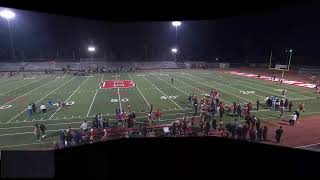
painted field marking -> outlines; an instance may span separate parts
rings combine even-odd
[[[178,81],[190,86],[191,87],[192,87],[199,90],[204,93],[208,93],[204,91],[196,87],[197,86],[190,85],[178,79],[177,78]],[[196,80],[189,78],[191,79],[187,79],[194,82],[195,82],[199,84],[201,84],[210,88],[212,88],[212,86],[210,86],[201,82],[195,81]],[[220,99],[229,104],[234,104],[224,99],[220,98]]]
[[[145,101],[146,103],[149,107],[150,109],[150,104],[149,103],[146,99],[142,92],[140,90],[138,86],[137,85],[135,86]],[[132,80],[133,81],[129,73],[128,75],[131,81]]]
[[[120,112],[122,112],[122,107],[121,98],[119,90],[119,88],[117,88],[118,93],[118,97],[120,108]],[[117,73],[115,76],[117,81],[118,80],[117,76],[118,77]],[[119,74],[119,76],[120,76],[120,75]]]
[[[171,84],[167,82],[162,79],[155,76],[153,76],[160,80],[168,84],[178,90],[184,94],[188,97],[190,95],[180,89]]]
[[[219,90],[227,94],[230,94],[231,95],[239,98],[245,100],[249,102],[249,101],[253,101],[252,100],[247,99],[234,94],[228,92],[218,88]],[[203,78],[197,76],[187,73],[188,74],[191,76],[199,78],[199,79],[204,80]],[[222,83],[218,83],[216,84],[220,84]],[[224,86],[226,86],[225,84]]]
[[[43,100],[45,98],[52,94],[54,92],[62,87],[68,83],[72,80],[76,78],[74,77],[72,78],[60,86],[55,89],[45,96],[39,100],[34,104],[36,104]],[[18,114],[12,118],[7,122],[5,123],[8,123],[15,119],[15,118],[19,116],[27,110],[28,109],[25,109]]]
[[[279,86],[275,84],[269,83],[264,83],[262,80],[261,83],[264,88],[267,88],[273,90],[276,88],[274,87],[280,88]],[[257,81],[248,79],[249,78],[245,78],[241,76],[240,76],[243,81],[242,82],[242,83],[249,84],[253,84],[257,83]],[[287,86],[286,89],[288,89],[288,88],[292,90],[289,94],[294,94],[300,96],[302,96],[306,98],[313,98],[311,97],[300,94],[292,92],[293,91],[298,91],[292,88],[294,87]],[[232,77],[235,75],[233,74],[225,74],[229,76],[228,77],[236,80],[236,77]],[[270,94],[270,93],[267,92],[259,89],[256,89],[257,90]],[[269,85],[273,85],[273,87],[269,87]],[[256,88],[251,87],[250,88],[254,89]],[[285,87],[281,87],[283,90],[284,88]],[[295,100],[299,100],[297,99],[292,99]]]
[[[54,142],[55,141],[50,141],[48,142],[41,142],[35,143],[23,144],[13,145],[5,146],[1,146],[0,148],[8,148],[13,147],[26,146],[40,144],[49,144]]]
[[[320,145],[320,143],[313,143],[315,144],[310,144],[296,147],[294,147],[300,149],[303,148],[317,145]]]
[[[86,116],[88,117],[91,110],[92,106],[94,102],[99,89],[100,88],[97,88],[91,103]],[[99,82],[101,82],[104,77],[104,73],[100,80]]]
[[[147,81],[159,91],[164,95],[178,107],[182,110],[184,109],[177,104],[177,103],[170,98],[169,97],[168,95],[167,95],[156,86],[150,81],[146,78],[145,77],[141,77]]]
[[[5,94],[14,90],[19,89],[30,84],[35,83],[41,80],[45,79],[45,76],[44,78],[34,81],[33,81],[22,86],[20,86],[16,88],[9,90],[0,94],[1,95]]]
[[[17,81],[4,85],[5,86],[1,86],[1,88],[8,86],[12,84],[14,84],[24,80],[25,79],[22,79]]]
[[[237,97],[243,99],[247,101],[253,101],[246,98],[241,97],[232,93],[226,92],[220,89],[220,91],[224,92]],[[228,88],[234,89],[238,91],[239,91],[239,90],[230,86],[222,84],[223,83],[213,82],[215,83],[219,85],[219,84],[223,86],[230,87]],[[196,76],[192,74],[191,73],[192,76],[197,77],[203,80],[204,80],[204,79],[198,76]],[[260,96],[253,94],[251,95],[256,95],[254,96],[265,98],[265,97]],[[208,78],[213,78],[205,75],[201,75]]]
[[[50,81],[30,91],[20,96],[19,96],[16,98],[1,105],[2,106],[3,106],[15,101],[20,98],[25,96],[26,95],[27,95],[32,92],[38,89],[43,87],[44,86],[45,86],[50,83],[51,83],[56,80],[56,79],[52,81]]]
[[[89,78],[85,78],[87,79],[83,81],[78,87],[65,101],[66,102],[67,101],[80,89],[81,85],[85,83]],[[50,117],[49,119],[51,119],[62,107],[61,105]]]

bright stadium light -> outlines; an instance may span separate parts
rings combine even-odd
[[[13,36],[11,31],[10,22],[13,18],[14,20],[15,14],[15,13],[7,9],[2,10],[0,12],[0,16],[5,19],[6,19],[8,25],[9,35],[11,48],[12,54],[12,59],[15,59],[15,55],[14,44],[12,36]]]
[[[291,54],[293,50],[291,49],[289,51]]]
[[[89,52],[95,52],[95,47],[91,46],[89,46],[88,49]]]
[[[177,27],[181,25],[182,23],[179,21],[173,21],[172,24],[173,26]]]
[[[15,17],[15,13],[7,9],[5,9],[1,11],[0,14],[1,17],[7,20],[13,19]]]
[[[176,54],[178,50],[177,49],[177,48],[173,48],[172,47],[171,52],[175,54],[175,52]]]

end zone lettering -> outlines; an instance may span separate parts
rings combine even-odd
[[[105,82],[104,80],[100,86],[100,88],[105,89],[122,88],[131,88],[135,86],[134,82],[131,80],[106,80]]]

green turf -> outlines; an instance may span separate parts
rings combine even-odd
[[[140,73],[99,74],[88,77],[76,77],[69,75],[38,75],[23,77],[0,78],[0,106],[7,105],[13,106],[8,109],[0,109],[0,149],[31,149],[52,146],[52,141],[57,140],[58,131],[69,126],[79,128],[80,124],[85,120],[92,121],[92,116],[96,113],[101,113],[113,121],[115,109],[120,107],[126,111],[128,103],[130,103],[132,110],[137,113],[137,122],[142,123],[146,122],[147,111],[149,111],[149,105],[153,104],[155,110],[160,109],[163,115],[162,120],[158,124],[170,122],[177,118],[181,118],[184,112],[191,114],[193,110],[187,99],[190,94],[196,94],[199,98],[204,94],[209,93],[211,89],[216,88],[220,90],[220,98],[224,103],[229,104],[234,102],[243,103],[250,101],[256,102],[258,98],[263,104],[265,96],[275,95],[280,97],[280,90],[284,88],[288,90],[288,98],[294,102],[294,109],[297,109],[297,103],[301,101],[305,102],[306,112],[301,115],[320,114],[319,108],[320,106],[319,96],[309,89],[285,85],[281,85],[278,83],[255,79],[247,78],[215,71],[187,71]],[[28,119],[25,110],[28,104],[36,101],[38,109],[42,102],[47,104],[48,99],[76,102],[71,106],[60,108],[56,106],[48,107],[48,111],[44,116],[40,111]],[[117,80],[133,80],[135,84],[135,88],[121,89],[99,89],[99,85],[102,80]],[[33,126],[37,123],[43,123],[47,125],[48,133],[49,137],[40,143],[36,143],[33,131]],[[261,108],[261,111],[254,112],[258,117],[265,120],[278,119],[281,113]],[[232,122],[235,117],[227,115],[222,120],[228,122]],[[251,94],[242,94],[241,91],[255,91]],[[286,119],[291,114],[287,111],[282,118]],[[171,77],[174,77],[174,83],[171,85]],[[119,102],[111,102],[112,99]]]

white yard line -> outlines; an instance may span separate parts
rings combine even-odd
[[[48,142],[41,142],[35,143],[23,144],[13,145],[5,146],[1,146],[0,148],[8,148],[13,147],[26,146],[40,144],[49,144],[54,142],[55,141],[50,141]]]
[[[18,87],[7,91],[0,94],[1,95],[5,94],[14,90],[19,89],[30,84],[35,83],[46,78],[47,77],[40,79],[39,79],[35,81],[33,81],[24,85]]]
[[[190,94],[188,94],[180,89],[169,83],[162,79],[158,77],[154,76],[155,77],[160,80],[166,83],[167,84],[168,84],[178,90],[184,94],[188,97]]]
[[[204,93],[209,93],[207,92],[206,92],[196,87],[197,86],[190,85],[178,79],[177,78],[178,81],[187,85],[189,85],[189,86],[199,90]],[[203,85],[208,87],[212,88],[212,87],[201,82],[198,82],[192,79],[187,79],[189,80]],[[218,98],[229,104],[234,104],[230,102],[225,100],[226,99]]]
[[[242,86],[246,86],[248,88],[253,89],[257,91],[263,92],[269,94],[273,95],[276,93],[271,93],[274,92],[273,88],[268,87],[268,86],[263,85],[262,84],[263,88],[267,88],[273,91],[271,92],[269,92],[259,89],[257,89],[253,87],[244,85],[245,84],[255,84],[257,83],[253,83],[250,81],[246,81],[246,79],[245,79],[239,84],[236,85]],[[294,93],[290,91],[291,96],[293,94],[294,94],[298,96],[302,97],[302,96],[306,98],[297,98],[299,99],[292,98],[292,100],[301,100],[314,99],[316,98],[313,98],[306,96],[295,93]],[[228,78],[236,80],[239,80],[233,77],[228,77]],[[219,80],[221,80],[223,79],[217,78]],[[260,96],[260,97],[265,98],[265,97]],[[213,77],[212,77],[212,78],[217,79]],[[202,74],[204,74],[203,72]]]
[[[80,117],[76,116],[72,117],[64,118],[48,119],[40,120],[26,121],[22,121],[10,122],[0,123],[0,125],[5,124],[20,124],[25,123],[38,122],[42,121],[40,122],[53,121],[65,120],[74,119],[79,119],[92,118],[95,116],[87,116],[89,117],[84,116]],[[174,109],[171,110],[162,110],[161,112],[180,111],[182,110]],[[108,115],[101,115],[104,117],[110,117],[115,116],[115,114],[112,114]],[[162,116],[168,115],[172,115],[179,114],[179,112],[178,113],[172,114],[165,114]],[[140,113],[148,113],[146,112],[138,112],[135,114]],[[142,116],[140,117],[136,117],[139,118],[145,117],[147,116]],[[25,112],[24,110],[23,112]],[[109,120],[111,120],[110,118]]]
[[[14,84],[24,80],[25,79],[22,79],[17,81],[4,85],[5,86],[1,86],[1,88]]]
[[[68,83],[72,80],[76,78],[74,77],[72,78],[68,81],[63,84],[55,89],[45,96],[39,100],[34,104],[36,104],[43,100],[45,98],[52,94],[54,92],[62,87]],[[15,118],[19,116],[26,111],[26,109],[22,111],[18,114],[12,118],[7,122],[5,123],[8,123],[15,119]]]
[[[137,85],[136,83],[135,86],[145,101],[146,103],[149,107],[150,109],[150,104],[149,103],[146,99],[142,92],[140,90],[138,86]],[[133,81],[129,73],[128,75],[131,81],[132,80]]]
[[[254,80],[254,79],[247,77],[245,77],[237,75],[225,73],[223,74],[231,77],[234,78],[236,78],[237,77],[242,79],[248,83],[257,83],[257,81],[255,81],[260,79],[258,79]],[[281,88],[281,89],[285,88],[280,85],[272,83],[273,81],[272,82],[264,80],[263,78],[261,81],[261,83],[262,83],[264,87],[268,87],[269,89],[273,89],[270,87],[269,88],[270,84],[273,88]],[[293,90],[289,92],[292,94],[295,94],[300,96],[304,96],[306,98],[312,98],[312,97],[300,94],[295,91],[299,91],[298,90],[291,86],[287,85],[286,87],[285,85],[286,89],[289,89]],[[291,92],[294,91],[296,92]]]
[[[245,100],[249,102],[249,101],[253,101],[246,98],[241,97],[237,95],[224,91],[223,90],[218,88],[219,90],[226,93],[239,98]],[[191,76],[196,77],[202,80],[205,80],[202,78],[189,73],[186,74],[189,74]],[[224,85],[220,83],[215,82],[216,84],[220,84],[224,86],[226,86],[232,88],[232,87],[225,85]],[[207,77],[209,76],[204,76]],[[233,89],[235,89],[234,87]]]
[[[78,87],[65,101],[66,102],[80,89],[81,85],[85,83],[89,78],[85,78],[87,79],[83,81]],[[51,118],[60,110],[62,106],[60,106],[50,117],[49,119],[53,119]]]
[[[320,145],[320,143],[313,143],[315,144],[310,144],[302,146],[294,147],[300,149],[301,148],[310,147],[311,146]]]
[[[117,88],[118,94],[118,99],[120,107],[120,112],[122,112],[122,106],[120,93],[119,88]],[[116,75],[116,80],[118,80],[117,76],[118,76],[116,73],[115,77]]]
[[[143,78],[147,81],[159,91],[164,95],[166,95],[164,96],[168,98],[167,99],[171,100],[174,104],[182,110],[184,109],[180,106],[174,101],[170,98],[168,97],[170,96],[168,96],[156,86],[150,81],[146,78],[143,76],[141,77]]]
[[[25,96],[26,95],[27,95],[36,90],[43,87],[44,86],[45,86],[50,83],[51,83],[56,80],[56,79],[52,81],[50,81],[30,91],[20,96],[19,96],[16,98],[1,105],[2,106],[3,106],[15,101],[20,98]]]
[[[97,94],[100,88],[99,86],[98,88],[97,88],[91,103],[86,116],[88,117],[91,110],[93,104],[95,100]],[[104,77],[104,73],[99,82],[100,83],[101,83]],[[100,84],[99,85],[100,87]]]

